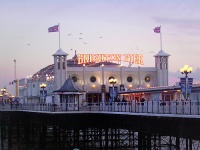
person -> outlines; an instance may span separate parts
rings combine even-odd
[[[10,103],[10,107],[12,111],[12,109],[13,104],[11,100]]]
[[[82,100],[81,106],[86,107],[87,105],[87,101],[86,100]]]
[[[109,98],[109,102],[112,102],[112,98]]]
[[[143,106],[145,101],[144,97],[142,97],[141,102],[142,107]]]
[[[116,102],[118,102],[117,105],[121,104],[119,103],[120,101],[120,97],[118,95]]]
[[[122,105],[125,104],[123,105],[127,105],[127,101],[125,97],[122,101]]]
[[[125,99],[123,99],[122,102],[127,102],[127,100]]]
[[[108,103],[110,105],[112,105],[112,98],[110,96]]]
[[[118,96],[116,101],[119,102],[120,102],[120,97]]]

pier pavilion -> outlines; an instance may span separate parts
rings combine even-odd
[[[122,102],[123,99],[130,100],[136,100],[140,101],[143,96],[147,100],[180,100],[183,98],[180,85],[168,86],[168,59],[170,55],[161,50],[156,54],[154,56],[155,66],[151,67],[142,67],[143,62],[142,55],[138,54],[95,54],[75,54],[73,58],[69,59],[66,57],[69,55],[62,50],[60,49],[55,53],[53,55],[54,63],[43,68],[31,76],[19,80],[19,87],[20,103],[40,103],[42,100],[46,103],[54,103],[58,104],[62,103],[58,95],[53,92],[61,88],[69,76],[71,77],[75,85],[80,89],[87,92],[79,97],[79,104],[82,100],[86,100],[89,103],[97,103],[107,101],[111,98],[111,94],[116,91],[121,95],[119,97]],[[200,87],[197,85],[192,85],[195,87],[190,96],[196,99],[200,98],[199,91]],[[126,66],[121,65],[123,60],[119,57],[124,57],[124,61],[130,61],[129,64],[137,63],[138,67],[132,67],[132,65]],[[116,79],[116,83],[114,85],[109,82],[111,78]],[[47,86],[44,88],[39,87],[43,82]],[[117,97],[116,95],[112,100],[116,101]]]

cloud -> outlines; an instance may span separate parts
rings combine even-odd
[[[157,17],[153,17],[153,20],[157,23],[163,25],[161,24],[173,26],[172,31],[175,32],[173,31],[178,31],[180,34],[180,31],[185,31],[181,33],[187,34],[189,33],[193,35],[198,35],[199,37],[200,31],[200,19],[177,19],[167,18]]]
[[[175,72],[173,72],[169,71],[169,85],[175,85],[177,81],[178,83],[180,80],[180,78],[185,77],[185,75],[180,73],[180,71],[178,70]],[[200,68],[195,69],[197,70],[192,71],[192,73],[188,74],[188,76],[189,78],[193,78],[193,83],[200,83]]]

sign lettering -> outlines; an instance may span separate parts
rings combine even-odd
[[[144,65],[143,59],[143,55],[141,54],[126,54],[122,55],[120,54],[79,54],[77,55],[78,57],[78,64],[83,64],[91,62],[97,63],[100,62],[111,62],[115,61],[118,62],[122,61],[132,63],[130,64],[135,64]]]

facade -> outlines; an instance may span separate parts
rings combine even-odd
[[[143,67],[139,65],[137,66],[139,67],[123,66],[119,63],[114,63],[110,61],[95,62],[87,62],[83,64],[79,64],[78,56],[75,51],[75,56],[71,59],[67,59],[68,54],[60,49],[55,53],[53,55],[54,63],[40,70],[31,76],[19,80],[19,91],[20,101],[23,103],[28,103],[51,102],[59,104],[61,102],[58,95],[56,95],[53,91],[59,90],[68,77],[72,78],[77,87],[87,92],[79,99],[85,99],[89,103],[96,103],[102,101],[108,101],[113,90],[118,92],[123,91],[127,91],[139,88],[147,88],[161,86],[168,86],[168,59],[170,55],[161,50],[154,56],[155,66],[153,67]],[[112,78],[116,79],[116,83],[112,84],[108,81]],[[132,99],[140,99],[142,95],[135,95]],[[40,85],[43,83],[47,84],[45,88],[41,88]],[[121,101],[124,97],[121,96]],[[45,101],[41,101],[42,98]]]

